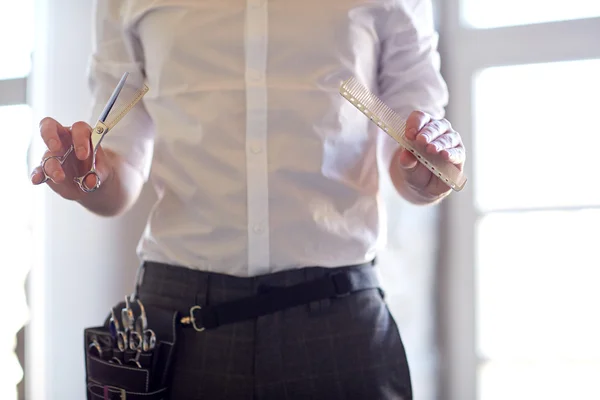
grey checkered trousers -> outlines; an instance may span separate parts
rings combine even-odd
[[[181,329],[171,385],[171,400],[397,400],[412,400],[411,380],[404,348],[398,329],[380,290],[373,289],[353,293],[347,296],[315,302],[254,319],[199,332],[189,328]],[[138,293],[140,300],[146,304],[177,310],[187,316],[192,305],[207,306],[255,295],[259,285],[287,286],[319,278],[332,269],[311,267],[250,278],[243,278],[150,262],[142,265]]]

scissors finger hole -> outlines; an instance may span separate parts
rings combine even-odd
[[[75,177],[75,181],[80,187],[84,192],[88,193],[93,192],[99,188],[101,181],[99,175],[94,171],[89,171],[81,177]]]
[[[131,332],[129,345],[130,349],[135,351],[139,350],[142,346],[143,339],[142,338],[137,332]]]
[[[149,329],[149,330],[144,331],[143,350],[146,352],[150,351],[154,349],[156,345],[156,335],[153,330]]]
[[[90,343],[88,350],[90,355],[95,356],[102,359],[103,353],[102,349],[100,345],[97,341],[93,341],[95,342]]]
[[[118,337],[117,341],[118,349],[122,352],[124,352],[127,348],[128,342],[127,337],[125,333],[121,331],[121,332],[118,333]]]
[[[43,159],[41,163],[41,169],[45,180],[56,178],[58,173],[62,172],[62,163],[61,156],[48,156]]]

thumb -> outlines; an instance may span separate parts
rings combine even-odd
[[[414,170],[417,166],[418,162],[415,156],[409,151],[403,148],[404,149],[401,149],[397,157],[398,157],[398,165],[399,165],[401,169],[411,171],[409,170]]]

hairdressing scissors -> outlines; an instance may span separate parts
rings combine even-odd
[[[88,347],[89,353],[97,357],[102,358],[104,352],[101,345],[100,344],[98,338],[94,335],[91,340],[91,342]]]
[[[118,349],[122,352],[126,350],[128,340],[127,335],[124,330],[121,329],[121,325],[119,321],[115,315],[114,309],[111,309],[111,317],[109,322],[110,332],[114,339],[116,340]]]
[[[99,188],[101,184],[100,178],[96,170],[96,159],[97,151],[106,134],[139,102],[149,89],[145,86],[137,92],[132,101],[127,104],[111,121],[107,121],[108,117],[116,102],[126,82],[129,73],[125,72],[113,92],[108,102],[100,115],[96,124],[91,133],[92,158],[91,169],[79,177],[75,177],[74,180],[79,186],[81,190],[88,193],[93,192]],[[50,159],[55,159],[62,165],[70,154],[74,151],[74,146],[72,144],[62,156],[50,156],[46,157],[42,160],[41,167],[44,177],[42,183],[47,182],[50,178],[45,169],[46,164]],[[89,187],[85,182],[87,177],[92,175],[95,177],[95,186]]]
[[[138,298],[137,302],[140,308],[140,314],[135,323],[135,330],[131,331],[129,341],[130,349],[135,351],[142,352],[140,351],[147,352],[152,351],[156,345],[156,335],[154,331],[148,328],[147,316],[143,304]]]
[[[129,341],[130,343],[131,333],[135,331],[135,316],[133,310],[131,309],[129,297],[125,295],[125,307],[121,311],[121,319],[124,333],[126,338],[124,344],[125,349],[130,346]]]

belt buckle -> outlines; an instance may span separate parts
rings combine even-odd
[[[194,329],[198,332],[202,332],[206,329],[203,327],[198,326],[196,318],[194,314],[195,311],[203,309],[201,308],[203,307],[196,305],[192,307],[191,306],[189,313],[191,315],[182,318],[180,322],[185,325],[189,325],[191,324]]]
[[[119,396],[119,400],[127,400],[126,390],[106,385],[103,388],[103,394],[104,400],[109,400],[114,399],[113,394],[118,394]]]

